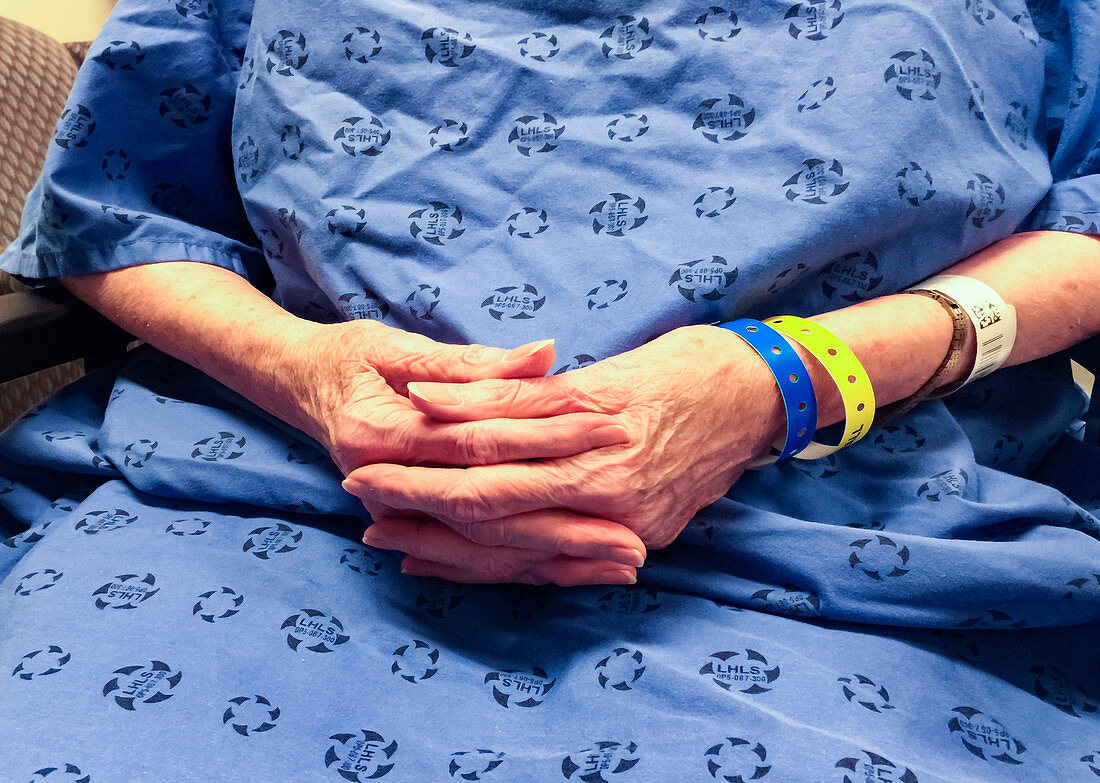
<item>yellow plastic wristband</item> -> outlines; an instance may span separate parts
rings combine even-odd
[[[837,385],[843,401],[846,419],[844,432],[838,445],[829,445],[814,441],[793,457],[798,459],[811,460],[822,458],[856,442],[867,433],[873,421],[876,410],[874,392],[866,371],[852,352],[831,332],[817,323],[795,316],[786,315],[765,319],[765,323],[803,346],[821,363]]]

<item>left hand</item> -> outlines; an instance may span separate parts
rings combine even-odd
[[[725,495],[747,466],[784,433],[785,417],[777,384],[763,360],[735,334],[712,326],[689,326],[673,330],[640,347],[574,371],[555,376],[452,383],[410,383],[409,398],[419,410],[437,420],[454,422],[502,418],[531,418],[578,412],[609,413],[629,431],[630,441],[573,456],[453,469],[377,463],[364,466],[350,473],[344,487],[360,497],[374,521],[363,538],[369,545],[407,552],[403,571],[465,582],[604,583],[615,580],[614,574],[585,570],[585,543],[575,529],[576,521],[618,523],[632,529],[648,547],[667,547],[698,511]]]

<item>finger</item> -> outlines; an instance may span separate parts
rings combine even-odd
[[[575,374],[566,373],[554,376],[524,379],[493,379],[462,383],[415,382],[408,385],[408,397],[420,411],[436,419],[446,421],[466,421],[491,418],[529,418],[584,411],[609,412],[598,402],[587,398],[576,385]]]
[[[402,572],[413,575],[435,577],[461,583],[491,583],[514,582],[537,585],[554,584],[564,587],[601,584],[616,585],[636,584],[637,579],[635,570],[594,561],[579,560],[562,556],[551,559],[529,569],[509,573],[497,572],[488,574],[475,568],[442,564],[410,557],[405,558],[401,563]]]
[[[538,511],[466,525],[452,532],[478,544],[494,547],[508,547],[590,559],[606,560],[634,567],[643,566],[646,554],[645,545],[635,533],[624,526],[611,521],[582,515],[563,509],[543,509]],[[380,514],[371,516],[376,522],[364,533],[364,543],[384,549],[398,549],[421,559],[457,564],[448,557],[451,538],[434,537],[418,538],[421,520],[395,515]]]
[[[466,382],[491,378],[519,378],[544,376],[553,366],[555,359],[554,341],[550,339],[525,344],[511,350],[480,345],[454,345],[438,342],[422,335],[406,333],[386,347],[386,377],[401,394],[409,381],[429,381]]]

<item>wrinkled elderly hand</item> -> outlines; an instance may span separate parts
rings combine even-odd
[[[560,563],[545,555],[572,546],[587,532],[583,524],[621,524],[631,529],[650,547],[667,547],[698,511],[723,496],[750,463],[782,435],[785,419],[778,387],[764,361],[735,334],[709,325],[678,328],[636,349],[559,376],[452,383],[412,383],[407,391],[414,406],[437,421],[455,423],[504,418],[529,419],[587,412],[609,414],[629,432],[629,442],[562,457],[479,466],[461,470],[390,464],[369,464],[350,473],[344,486],[362,499],[375,522],[363,538],[368,544],[408,552],[403,567],[407,572],[470,582],[510,581],[571,584],[598,580],[594,572],[578,573],[575,563]]]

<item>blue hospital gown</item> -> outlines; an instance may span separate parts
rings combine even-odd
[[[183,364],[144,348],[66,389],[0,436],[0,687],[0,779],[7,781],[471,781],[923,783],[1089,781],[1100,777],[1100,458],[1071,435],[1085,403],[1062,354],[1000,372],[821,461],[790,461],[746,476],[642,569],[638,586],[569,589],[466,585],[400,576],[397,557],[359,544],[366,517],[319,446]],[[179,258],[226,267],[260,284],[271,276],[277,302],[316,322],[370,317],[447,342],[510,346],[555,337],[561,373],[609,357],[682,325],[784,313],[812,315],[899,290],[1014,232],[1035,229],[1100,233],[1100,8],[1087,0],[729,0],[616,3],[473,0],[341,3],[229,0],[121,0],[83,65],[3,268],[35,281]]]

